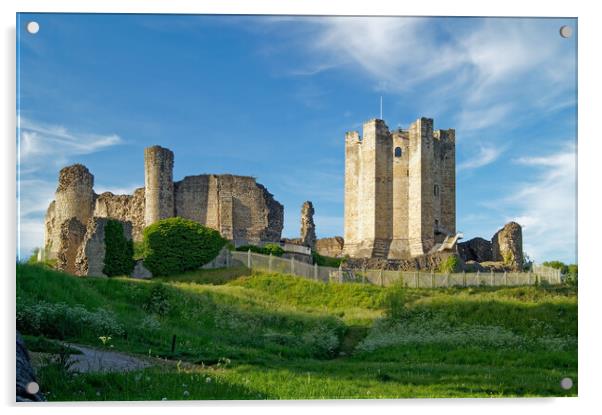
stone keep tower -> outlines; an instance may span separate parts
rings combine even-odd
[[[95,199],[95,195],[93,191],[94,177],[85,166],[78,164],[62,168],[59,173],[58,185],[55,194],[55,199],[50,205],[46,216],[45,231],[45,245],[47,252],[48,258],[56,258],[60,245],[61,226],[69,219],[74,218],[84,227],[88,221],[93,215]]]
[[[420,118],[407,129],[390,132],[383,120],[373,119],[364,124],[362,140],[357,132],[346,133],[345,146],[345,236],[344,254],[354,257],[377,257],[400,259],[427,253],[447,236],[455,234],[455,130],[433,130],[433,119]]]
[[[174,188],[173,175],[174,155],[172,151],[166,148],[159,146],[146,147],[144,151],[145,173],[145,227],[157,221],[175,216],[174,215]]]

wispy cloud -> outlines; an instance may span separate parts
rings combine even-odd
[[[457,165],[457,171],[470,170],[482,167],[492,163],[496,161],[505,150],[505,148],[503,147],[491,145],[480,145],[476,154],[470,156],[464,161]]]
[[[19,122],[20,154],[19,164],[29,172],[43,168],[50,163],[56,166],[65,164],[72,156],[89,154],[123,143],[122,139],[116,134],[103,135],[99,134],[72,131],[63,126],[41,123],[20,116]]]
[[[18,121],[19,131],[19,176],[18,180],[19,198],[19,215],[20,243],[18,255],[23,258],[35,247],[43,245],[44,225],[44,218],[47,207],[53,198],[56,187],[56,177],[51,177],[50,172],[55,172],[56,168],[70,163],[74,157],[87,154],[91,154],[123,143],[122,139],[116,134],[110,134],[106,135],[86,132],[78,132],[57,124],[47,124],[26,118],[20,117]]]
[[[569,145],[557,152],[550,154],[516,159],[515,163],[534,170],[536,174],[534,179],[518,183],[516,192],[510,197],[504,199],[499,202],[519,211],[514,218],[507,218],[515,220],[523,226],[524,242],[524,250],[538,261],[557,259],[568,261],[576,260],[575,256],[576,236],[576,155],[574,145]]]

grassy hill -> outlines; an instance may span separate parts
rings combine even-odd
[[[577,395],[577,295],[575,289],[564,287],[475,288],[465,289],[412,289],[354,284],[327,284],[284,275],[253,273],[246,269],[208,270],[148,282],[123,278],[79,278],[32,265],[17,265],[17,327],[31,343],[46,344],[59,340],[165,359],[154,367],[126,373],[92,373],[73,375],[50,363],[39,370],[40,385],[50,400],[256,399],[443,397],[573,396]],[[571,376],[576,385],[567,392],[560,387],[560,379]],[[173,335],[177,337],[175,351],[171,351]]]

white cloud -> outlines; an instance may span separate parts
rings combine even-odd
[[[469,20],[411,17],[406,18],[335,17],[308,20],[313,30],[299,32],[295,46],[302,45],[307,52],[306,67],[295,67],[291,74],[309,76],[335,68],[358,73],[368,78],[373,84],[374,89],[405,96],[419,86],[426,85],[427,89],[414,100],[416,108],[430,113],[455,115],[457,120],[456,128],[461,132],[501,125],[529,113],[529,109],[552,111],[574,104],[574,100],[567,99],[567,93],[574,88],[575,60],[569,58],[567,46],[573,42],[558,36],[558,21],[547,19],[473,19]],[[269,24],[285,24],[275,19]]]
[[[90,154],[122,143],[122,139],[116,134],[103,135],[88,133],[74,133],[63,126],[40,123],[20,116],[19,123],[19,138],[20,145],[18,162],[25,172],[31,172],[42,169],[49,165],[58,166],[66,164],[71,156]]]
[[[479,168],[495,162],[499,157],[505,150],[505,148],[497,146],[487,145],[480,145],[478,148],[478,153],[468,158],[457,166],[457,171],[469,170]]]
[[[575,253],[576,241],[576,155],[575,148],[571,145],[555,153],[541,156],[523,157],[514,161],[518,164],[538,170],[534,180],[518,183],[516,194],[500,202],[505,205],[518,210],[518,214],[513,219],[523,226],[524,250],[539,262],[555,259],[571,262],[576,261]]]
[[[116,134],[105,135],[83,132],[74,132],[63,126],[50,124],[40,123],[30,119],[20,117],[18,121],[19,131],[19,175],[17,184],[19,189],[19,254],[21,258],[26,258],[34,247],[43,246],[44,224],[44,217],[48,206],[54,197],[56,186],[56,177],[49,177],[49,172],[53,172],[59,167],[69,164],[73,157],[97,152],[122,143],[122,139]],[[121,191],[125,189],[113,189]]]

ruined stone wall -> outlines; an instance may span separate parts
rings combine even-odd
[[[144,149],[145,175],[145,225],[147,226],[159,220],[174,216],[174,195],[173,172],[174,156],[171,150],[158,146],[153,146]]]
[[[223,175],[201,175],[185,177],[182,181],[175,183],[175,215],[196,221],[219,231],[224,237],[241,244],[248,243],[257,244],[262,241],[279,241],[283,225],[283,206],[275,200],[265,187],[257,183],[254,178],[245,176]]]
[[[77,218],[73,217],[61,222],[60,230],[57,254],[57,269],[72,274],[78,274],[76,260],[80,247],[85,237],[86,230],[86,226],[80,222]]]
[[[524,259],[522,244],[522,228],[517,222],[509,222],[492,237],[492,252],[494,261],[500,261],[509,266],[519,269],[523,265]]]
[[[134,241],[141,241],[143,236],[142,234],[145,226],[145,188],[139,188],[134,191],[133,195],[115,195],[110,192],[103,193],[96,198],[94,213],[94,217],[105,217],[131,223],[133,227],[132,233]]]
[[[101,277],[106,276],[103,271],[106,251],[105,240],[105,231],[109,218],[92,217],[88,222],[85,229],[85,235],[78,248],[75,264],[74,274],[82,276],[92,276]],[[126,240],[132,240],[132,224],[129,222],[122,222],[123,234]]]
[[[45,227],[45,245],[47,250],[48,258],[56,258],[59,248],[61,227],[63,223],[69,219],[74,218],[85,224],[93,213],[95,195],[93,191],[94,177],[84,165],[76,164],[64,168],[60,170],[58,184],[55,194],[55,199],[51,204],[47,210]]]
[[[345,242],[343,238],[339,236],[335,236],[337,237],[321,238],[316,241],[315,249],[318,254],[325,256],[334,257],[338,257],[342,256],[344,246]]]
[[[313,216],[315,212],[311,201],[307,201],[303,203],[301,213],[301,227],[300,231],[301,239],[301,244],[309,247],[314,249],[316,242],[315,223],[314,225]]]

